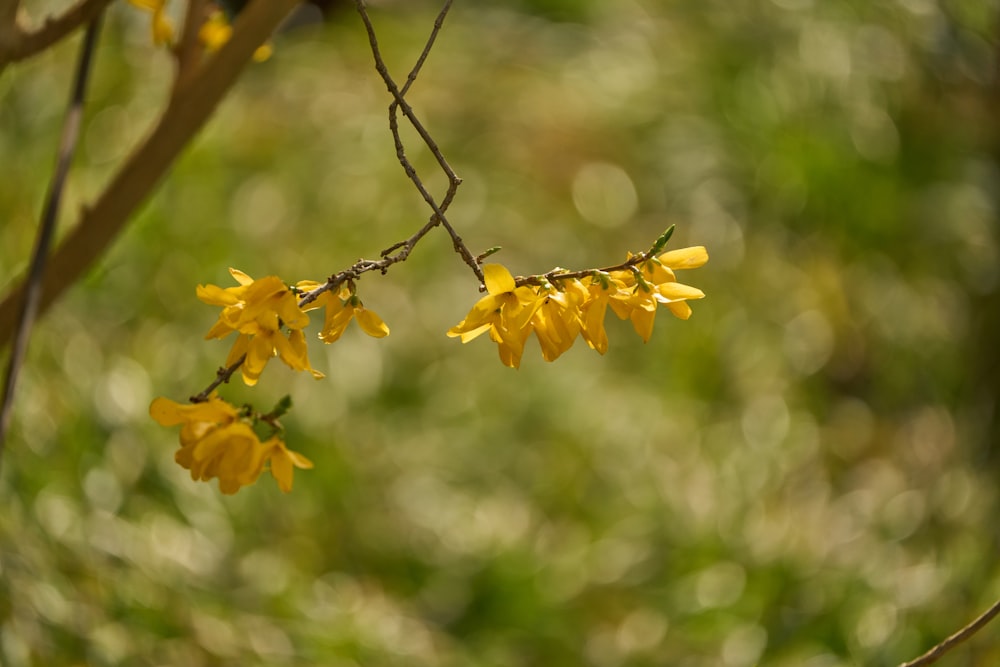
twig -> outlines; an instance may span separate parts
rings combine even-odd
[[[0,43],[0,72],[9,63],[20,61],[43,51],[97,17],[112,0],[81,0],[59,15],[46,18],[42,26],[34,30],[27,30],[14,22],[4,28],[8,31],[5,44]],[[18,3],[12,3],[15,8]]]
[[[436,40],[437,36],[442,28],[445,18],[450,10],[453,0],[446,0],[434,22],[432,30],[424,47],[416,62],[407,77],[407,80],[400,92],[401,96],[405,96],[412,84],[414,83]]]
[[[235,22],[231,39],[199,68],[198,72],[175,91],[163,115],[150,135],[122,166],[92,207],[83,211],[79,222],[52,255],[51,271],[46,272],[39,308],[41,312],[79,278],[105,250],[123,228],[133,212],[149,195],[178,155],[205,123],[251,59],[254,51],[269,37],[277,25],[298,6],[298,0],[253,0]],[[16,310],[24,290],[23,282],[11,290],[0,304],[0,347],[11,337]]]
[[[242,365],[246,358],[245,353],[230,366],[221,368],[217,372],[217,378],[211,383],[200,393],[189,398],[189,402],[197,403],[206,401],[213,390],[223,383],[227,383],[231,377]]]
[[[541,285],[561,280],[567,280],[583,278],[599,273],[605,273],[623,270],[633,267],[649,259],[649,255],[645,252],[632,257],[626,261],[617,265],[595,269],[590,269],[575,271],[568,271],[556,269],[543,274],[536,274],[529,276],[515,276],[515,286],[532,285]]]
[[[448,221],[444,214],[462,181],[450,166],[434,140],[418,118],[412,108],[405,100],[401,91],[390,74],[381,54],[376,34],[363,0],[354,0],[357,10],[365,26],[377,71],[394,99],[389,108],[390,128],[393,135],[397,156],[405,172],[432,210],[431,226],[442,225],[450,235],[455,249],[469,266],[480,281],[484,281],[483,274],[474,256]],[[399,132],[396,114],[397,108],[401,110],[427,146],[449,180],[449,188],[442,205],[438,205],[427,190],[406,156]],[[430,36],[414,67],[411,71],[404,89],[407,90],[415,79],[437,36],[452,2],[446,1],[436,20]]]
[[[984,627],[995,617],[1000,613],[1000,599],[982,614],[970,623],[935,646],[923,655],[911,661],[903,663],[899,667],[922,667],[933,664],[946,653],[969,638]]]
[[[100,28],[102,16],[100,12],[89,24],[80,48],[76,73],[72,86],[68,108],[62,131],[54,173],[42,214],[23,298],[5,379],[3,400],[0,409],[0,458],[2,455],[11,418],[17,378],[26,353],[31,330],[38,311],[42,282],[68,173],[78,141],[86,90]]]

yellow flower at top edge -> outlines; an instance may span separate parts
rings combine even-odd
[[[262,443],[249,423],[242,418],[238,409],[213,394],[206,402],[185,405],[160,397],[150,404],[150,416],[164,426],[182,425],[180,438],[181,448],[175,453],[175,461],[190,472],[193,480],[208,481],[217,477],[222,494],[233,494],[243,487],[255,482],[269,462],[272,475],[284,492],[291,491],[294,467],[312,468],[313,464],[305,457],[288,449],[284,442],[275,436]]]
[[[308,361],[306,340],[302,329],[309,324],[309,316],[299,307],[296,294],[276,276],[269,276],[256,280],[241,271],[231,268],[230,273],[239,284],[235,287],[223,288],[213,285],[199,285],[196,291],[198,298],[207,304],[223,307],[219,317],[205,338],[223,338],[235,331],[239,333],[226,360],[227,367],[245,356],[241,371],[244,382],[252,386],[256,383],[268,361],[276,355],[293,370],[308,370],[316,379],[324,377],[322,373],[313,369]],[[290,330],[287,338],[281,331],[283,326]]]
[[[165,11],[166,0],[129,0],[130,4],[138,8],[151,12],[152,16],[151,21],[151,34],[154,45],[167,45],[172,42],[174,34],[174,29],[171,20],[166,16]]]
[[[217,51],[231,38],[232,28],[224,12],[220,11],[214,11],[200,28],[198,36],[200,41],[208,52],[212,53]],[[271,55],[273,50],[270,44],[265,44],[257,48],[253,55],[253,59],[258,62],[266,61]]]

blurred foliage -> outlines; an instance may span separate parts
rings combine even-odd
[[[228,345],[201,339],[217,314],[193,298],[196,283],[228,284],[227,266],[292,280],[322,278],[409,235],[429,214],[397,164],[386,122],[387,98],[356,16],[340,11],[329,26],[298,29],[277,38],[275,57],[253,69],[95,272],[50,311],[33,338],[0,484],[0,663],[6,665],[565,665],[778,666],[894,665],[920,654],[1000,596],[996,563],[1000,312],[997,216],[1000,144],[996,0],[771,1],[523,0],[457,3],[410,100],[465,181],[450,216],[475,253],[502,244],[498,260],[522,274],[616,263],[676,222],[675,247],[704,243],[713,260],[685,278],[708,294],[685,324],[663,314],[647,346],[623,322],[610,322],[611,349],[603,359],[580,344],[551,366],[530,348],[520,371],[503,368],[485,340],[464,346],[443,336],[478,296],[474,279],[438,233],[385,277],[365,276],[358,293],[389,322],[394,335],[377,342],[356,331],[310,356],[329,377],[321,383],[274,365],[253,392],[233,384],[224,395],[264,406],[292,392],[289,445],[316,461],[286,497],[268,480],[227,498],[174,465],[175,435],[146,417],[154,395],[183,399],[208,384]],[[5,71],[0,81],[0,284],[9,285],[25,266],[58,135],[75,42]],[[146,19],[120,2],[110,13],[64,219],[100,190],[117,162],[147,129],[171,79],[169,58],[148,48]],[[375,13],[389,65],[402,76],[419,52],[436,8],[425,2],[394,2]],[[948,659],[951,665],[1000,664],[999,629],[991,626]],[[435,171],[431,157],[410,132],[408,153],[425,175]]]

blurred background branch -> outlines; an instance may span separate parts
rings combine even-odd
[[[34,28],[22,25],[17,19],[17,9],[20,3],[13,0],[3,0],[0,10],[0,75],[8,64],[33,56],[49,48],[98,16],[111,0],[81,0],[57,16],[46,18],[41,26]]]
[[[53,254],[50,271],[46,274],[39,306],[42,312],[93,265],[123,228],[139,205],[146,199],[177,157],[201,128],[230,89],[257,49],[298,4],[297,0],[254,0],[235,22],[232,39],[203,63],[191,78],[176,88],[150,134],[123,163],[117,174],[91,205],[84,205],[79,220]],[[0,304],[0,346],[10,339],[16,319],[16,310],[23,296],[23,282],[9,289]]]
[[[900,667],[924,667],[935,663],[950,651],[985,627],[988,623],[1000,613],[1000,601],[998,601],[981,615],[918,658],[900,665]]]
[[[55,167],[40,220],[34,248],[15,327],[15,331],[4,381],[2,399],[0,406],[0,462],[2,458],[13,408],[18,375],[24,360],[30,334],[38,309],[41,287],[69,170],[78,142],[83,115],[86,92],[101,24],[101,15],[97,14],[87,28],[81,47],[57,154]]]

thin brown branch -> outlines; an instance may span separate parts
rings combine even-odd
[[[577,279],[594,275],[596,273],[606,273],[628,269],[644,262],[651,258],[651,253],[640,253],[617,265],[595,269],[590,269],[574,271],[567,271],[559,269],[555,269],[546,273],[527,276],[519,276],[514,279],[517,286],[529,285],[541,285],[561,280]]]
[[[1000,613],[1000,599],[982,614],[970,623],[935,646],[920,657],[900,665],[900,667],[925,667],[934,663],[951,650],[968,639],[984,627],[995,617]]]
[[[439,33],[443,26],[444,21],[451,7],[453,0],[446,0],[442,8],[439,12],[434,22],[432,30],[419,57],[407,77],[407,81],[400,91],[400,96],[404,96],[415,81],[434,44]]]
[[[10,63],[19,61],[40,53],[69,35],[77,29],[90,22],[101,13],[111,0],[81,0],[56,17],[48,17],[41,26],[33,30],[20,25],[16,22],[7,24],[3,30],[6,34],[0,41],[0,70]],[[11,3],[15,10],[18,3]]]
[[[143,143],[127,160],[92,206],[83,210],[78,224],[52,256],[51,267],[44,280],[40,306],[41,313],[86,271],[103,253],[124,227],[129,218],[150,194],[183,149],[203,126],[249,62],[255,50],[266,41],[277,26],[298,4],[297,0],[253,0],[241,14],[234,26],[232,39],[202,66],[196,75],[175,91],[156,127]],[[0,346],[10,339],[18,305],[24,292],[23,281],[9,292],[0,304]]]
[[[6,437],[12,415],[17,378],[24,360],[30,335],[38,310],[42,282],[56,225],[69,170],[79,137],[87,85],[100,28],[102,15],[98,14],[88,27],[81,47],[54,171],[52,181],[42,214],[28,276],[24,298],[20,305],[17,325],[4,384],[4,390],[0,415],[0,459],[2,456]]]
[[[200,393],[189,398],[189,402],[196,403],[207,401],[212,391],[222,384],[228,382],[231,377],[242,365],[246,358],[245,354],[229,366],[220,368],[217,372],[215,380],[211,383]]]
[[[390,128],[393,135],[397,156],[405,172],[433,212],[430,226],[443,225],[451,237],[455,248],[480,281],[484,280],[481,269],[471,252],[446,218],[444,213],[454,196],[461,181],[444,157],[436,143],[404,98],[401,91],[390,74],[382,56],[373,25],[362,0],[354,0],[357,10],[365,26],[377,71],[394,99],[389,108]],[[398,130],[397,109],[401,110],[427,146],[449,180],[449,188],[442,205],[438,205],[425,187],[406,155]],[[406,86],[407,90],[415,79],[435,40],[451,4],[451,0],[446,1],[436,20],[430,36],[416,64],[409,74]]]

